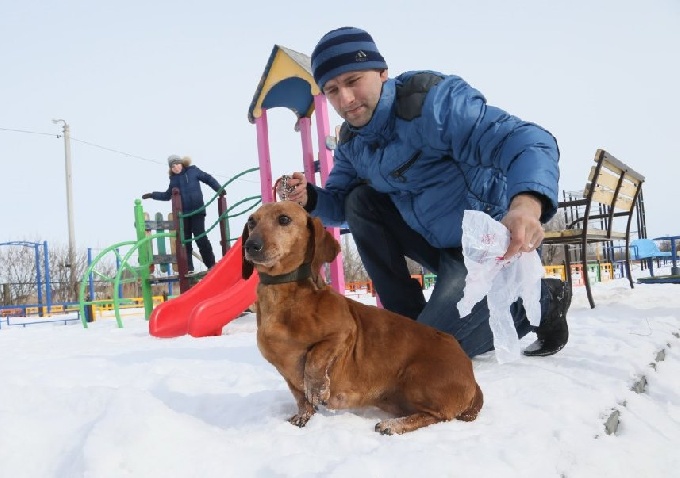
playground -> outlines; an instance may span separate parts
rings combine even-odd
[[[102,251],[90,264],[85,275],[111,283],[114,293],[111,303],[119,327],[124,327],[120,312],[128,300],[119,293],[126,282],[141,283],[142,300],[151,336],[169,338],[188,334],[194,337],[221,335],[224,326],[242,314],[255,300],[257,274],[244,281],[241,277],[241,245],[239,237],[230,237],[229,219],[248,212],[259,204],[274,201],[270,148],[268,138],[267,110],[276,107],[287,108],[295,114],[295,130],[299,132],[302,145],[302,166],[308,182],[323,185],[331,169],[334,138],[330,128],[326,101],[314,81],[309,57],[276,44],[270,55],[248,111],[248,118],[256,127],[259,167],[243,171],[240,175],[259,172],[260,194],[242,199],[227,207],[225,196],[228,185],[235,177],[225,184],[204,207],[218,200],[218,219],[205,233],[219,226],[223,257],[211,270],[201,274],[189,276],[182,238],[182,218],[202,211],[182,211],[177,190],[173,192],[173,208],[171,217],[150,219],[150,214],[142,209],[141,200],[136,200],[134,208],[136,239],[111,245]],[[85,328],[95,318],[94,307],[102,304],[87,287],[85,281],[81,281],[79,307],[79,315]],[[152,290],[153,284],[179,283],[179,293],[167,301],[155,302]],[[328,268],[329,283],[337,290],[344,293],[345,289],[341,255]],[[110,262],[112,254],[118,264],[115,275],[108,275],[98,270],[98,263]],[[337,228],[331,230],[335,238],[339,238],[340,232]],[[312,115],[316,121],[316,133],[313,132]],[[314,153],[314,137],[318,141]]]
[[[331,130],[326,100],[313,79],[309,56],[275,44],[268,59],[248,111],[248,119],[256,127],[258,166],[247,169],[228,180],[199,211],[182,211],[178,190],[173,191],[172,211],[167,218],[144,210],[138,198],[133,205],[134,238],[108,246],[95,257],[88,255],[88,267],[80,282],[78,303],[52,304],[49,286],[43,295],[42,281],[49,283],[48,244],[16,242],[1,244],[35,248],[38,292],[38,305],[23,307],[4,307],[0,309],[6,325],[12,323],[26,325],[51,321],[68,323],[79,320],[86,329],[92,321],[112,315],[118,327],[123,327],[125,310],[142,307],[152,336],[168,338],[186,335],[201,337],[220,335],[224,326],[244,313],[255,302],[256,274],[246,280],[241,279],[241,247],[238,230],[234,235],[230,229],[230,219],[247,214],[260,204],[276,200],[274,193],[267,113],[271,108],[285,108],[294,114],[294,128],[300,135],[302,168],[308,183],[324,185],[332,166],[336,129]],[[593,307],[589,284],[629,277],[621,252],[621,242],[612,240],[597,248],[593,260],[572,249],[578,261],[545,265],[546,276],[569,281],[573,287],[585,286]],[[676,235],[645,240],[644,205],[641,194],[634,198],[637,214],[637,232],[641,237],[630,244],[630,259],[649,271],[649,277],[637,277],[639,283],[680,283],[680,269],[677,265]],[[205,234],[218,227],[222,257],[212,270],[189,275],[183,237],[183,217],[206,212],[212,217],[213,203],[217,204],[217,217]],[[334,289],[351,297],[359,293],[375,294],[371,282],[345,283],[341,253],[327,269],[327,278]],[[260,193],[227,204],[228,186],[239,177],[259,174]],[[434,285],[437,276],[425,273],[413,276],[425,290]],[[94,282],[108,283],[112,292],[108,297],[97,297]],[[654,263],[660,264],[672,263],[668,274],[654,274]],[[578,222],[580,213],[578,208],[569,208],[567,222]],[[670,241],[672,251],[660,252],[658,241]],[[141,296],[130,296],[127,285],[137,285]],[[339,240],[341,231],[332,227],[331,233]],[[116,265],[113,273],[103,265],[112,263]],[[41,271],[41,250],[46,260]]]
[[[267,110],[276,107],[286,108],[294,114],[294,126],[302,142],[302,167],[309,183],[323,185],[331,168],[334,137],[330,129],[326,100],[313,80],[309,56],[275,45],[269,57],[260,82],[257,86],[248,113],[249,120],[256,128],[259,166],[245,170],[226,182],[200,211],[182,211],[178,190],[173,191],[172,212],[167,218],[143,210],[140,198],[134,204],[134,238],[108,246],[93,258],[89,258],[87,270],[79,284],[79,302],[66,309],[53,308],[48,297],[46,308],[40,295],[36,309],[9,309],[4,313],[9,317],[13,315],[31,316],[37,311],[39,316],[75,312],[84,328],[111,309],[119,328],[123,327],[123,310],[142,305],[151,335],[159,337],[174,337],[188,334],[195,337],[220,335],[224,326],[244,312],[255,300],[256,274],[246,281],[241,278],[241,256],[240,231],[233,235],[229,227],[230,219],[248,213],[261,203],[274,201],[270,148],[268,138]],[[183,237],[183,218],[204,212],[208,213],[214,201],[218,207],[218,217],[205,233],[219,227],[222,257],[211,270],[189,275]],[[227,206],[226,197],[229,184],[241,176],[259,173],[260,193],[240,199]],[[345,289],[341,255],[328,268],[328,277],[333,287],[343,293]],[[99,298],[92,284],[96,281],[110,284],[111,297]],[[125,293],[126,285],[139,284],[142,297],[131,297]],[[154,294],[160,284],[167,286],[162,295]],[[340,230],[332,229],[334,237],[339,238]],[[116,263],[114,272],[107,266]],[[315,117],[316,132],[311,124]]]

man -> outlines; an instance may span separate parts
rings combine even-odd
[[[384,307],[454,335],[470,357],[494,349],[486,299],[478,303],[467,317],[459,317],[456,305],[463,296],[466,272],[461,249],[462,220],[465,209],[482,210],[508,227],[512,237],[505,257],[536,251],[544,236],[542,224],[555,214],[557,203],[559,151],[554,137],[540,126],[524,122],[500,109],[487,105],[484,96],[458,77],[431,72],[408,72],[390,80],[385,62],[371,36],[359,28],[343,27],[324,34],[311,55],[314,78],[337,113],[344,119],[331,172],[323,189],[307,183],[302,173],[292,173],[286,198],[299,203],[329,226],[348,224],[363,262]],[[541,322],[536,331],[538,339],[523,352],[527,355],[551,355],[561,350],[569,338],[566,317],[572,294],[566,283],[550,278],[541,282]],[[427,304],[417,281],[411,279],[404,257],[409,257],[437,274],[437,283]],[[520,300],[510,308],[520,338],[532,330]]]

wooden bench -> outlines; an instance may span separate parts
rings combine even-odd
[[[566,227],[560,230],[549,230],[545,231],[544,245],[563,245],[566,265],[566,270],[570,270],[570,261],[569,246],[576,246],[580,252],[580,260],[583,271],[587,270],[587,248],[589,244],[619,240],[625,241],[625,265],[631,288],[634,287],[630,266],[630,229],[636,203],[645,177],[640,174],[602,149],[598,149],[595,155],[595,164],[591,169],[582,197],[558,203],[558,214],[564,214]],[[591,308],[595,307],[588,275],[583,274],[588,298]]]

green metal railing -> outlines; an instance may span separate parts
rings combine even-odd
[[[120,312],[121,305],[125,304],[126,299],[120,296],[121,284],[141,282],[142,294],[146,319],[148,320],[153,309],[153,302],[152,289],[150,281],[150,268],[153,263],[152,241],[156,239],[163,238],[176,238],[176,231],[148,234],[146,230],[146,221],[141,200],[136,198],[134,208],[136,240],[125,241],[117,243],[102,250],[92,261],[86,270],[83,277],[95,276],[101,281],[112,284],[113,290],[112,299],[114,312],[118,328],[123,328]],[[225,222],[227,240],[231,242],[229,227],[229,219],[246,213],[261,203],[261,195],[247,197],[235,203],[224,211],[210,228],[206,230],[205,235],[223,220]],[[102,302],[86,295],[87,281],[81,279],[79,294],[79,309],[81,321],[84,327],[89,328],[85,308]],[[179,215],[180,219],[202,212],[219,197],[229,184],[244,175],[258,170],[260,168],[250,168],[238,174],[225,183],[215,194],[213,198],[200,209]],[[113,254],[119,266],[113,277],[96,269],[105,258]],[[236,213],[232,213],[233,209],[249,203],[248,207]],[[130,260],[136,253],[138,265],[131,265]],[[183,221],[179,220],[181,238],[183,238]],[[129,248],[125,254],[120,253],[121,248]],[[189,242],[182,240],[182,244]]]

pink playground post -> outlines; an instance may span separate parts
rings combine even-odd
[[[267,109],[275,107],[287,107],[297,116],[296,129],[301,136],[303,170],[307,181],[317,185],[316,174],[318,170],[320,178],[320,185],[324,185],[333,164],[333,153],[327,146],[326,139],[330,134],[327,105],[325,97],[319,89],[312,76],[310,58],[303,54],[275,44],[249,109],[249,120],[256,125],[258,154],[260,169],[262,202],[274,202],[271,162],[268,134]],[[345,288],[341,253],[330,266],[331,283],[334,289],[344,295]],[[315,112],[317,132],[318,168],[314,156],[311,116]],[[328,229],[335,238],[339,239],[340,233],[338,228]]]

